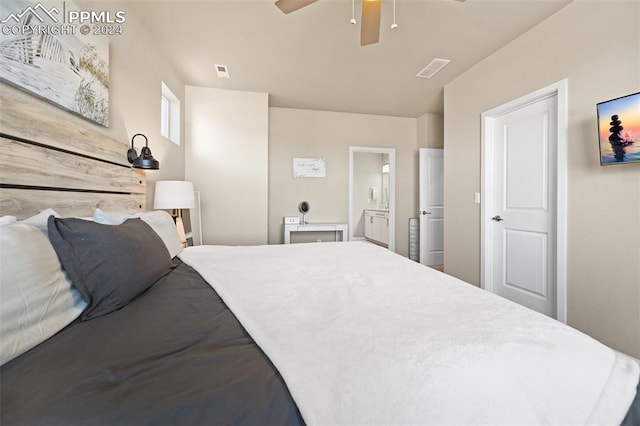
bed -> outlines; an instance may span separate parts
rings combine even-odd
[[[38,107],[15,99],[0,104],[2,190],[0,197],[2,267],[0,401],[0,423],[4,425],[277,424],[640,424],[639,363],[564,325],[449,276],[410,261],[381,248],[357,242],[245,247],[203,246],[181,249],[165,212],[144,212],[144,177],[124,164],[125,145],[116,141],[94,144],[87,141],[104,141],[104,135],[91,135],[73,123],[30,125]]]

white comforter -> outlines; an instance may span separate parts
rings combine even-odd
[[[507,425],[550,424],[557,425],[620,424],[634,396],[639,374],[638,364],[572,328],[444,274],[415,263],[373,245],[355,242],[245,247],[203,246],[186,249],[179,258],[196,269],[214,288],[281,373],[307,424],[468,424]]]

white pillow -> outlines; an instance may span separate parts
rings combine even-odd
[[[16,223],[24,223],[33,225],[40,229],[46,235],[48,240],[47,222],[49,216],[59,217],[58,213],[54,210],[49,208],[44,210],[41,212],[33,216]]]
[[[29,219],[0,227],[0,366],[46,340],[68,325],[79,316],[86,306],[79,293],[66,278],[55,252],[47,237],[46,220],[51,215],[58,216],[51,209]]]
[[[8,216],[4,216],[0,217],[0,226],[2,226],[16,222],[16,218],[15,216],[7,215]]]
[[[183,249],[182,243],[178,234],[175,222],[174,221],[170,214],[162,210],[154,210],[156,211],[145,212],[139,217],[148,224],[161,238],[165,244],[172,258],[179,254]]]
[[[100,209],[95,209],[93,217],[93,221],[99,223],[109,225],[119,225],[125,222],[126,220],[139,217],[138,215],[134,214],[125,213],[119,212],[106,212]]]
[[[95,222],[112,225],[118,225],[131,218],[139,218],[147,223],[161,238],[165,244],[172,258],[181,252],[183,248],[177,230],[174,220],[166,211],[158,210],[142,213],[134,214],[130,214],[119,212],[106,212],[100,209],[96,209],[93,217]]]

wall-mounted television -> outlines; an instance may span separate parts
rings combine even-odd
[[[600,156],[600,162],[602,166],[615,164],[640,163],[640,92],[598,103],[597,107]]]

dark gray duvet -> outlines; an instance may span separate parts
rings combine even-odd
[[[190,267],[180,264],[176,269],[122,309],[86,322],[75,322],[47,341],[0,368],[0,422],[3,426],[16,425],[284,425],[303,424],[300,414],[278,372],[211,287]]]
[[[640,382],[637,387],[636,395],[634,400],[621,426],[640,426]]]

